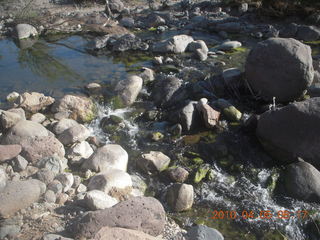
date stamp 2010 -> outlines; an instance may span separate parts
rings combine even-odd
[[[251,211],[243,210],[242,212],[230,211],[215,210],[210,212],[210,218],[213,219],[249,219],[247,220],[254,219],[270,219],[274,218],[281,219],[288,219],[292,218],[301,219],[307,219],[309,215],[308,211],[304,210],[294,211],[285,210],[281,210],[274,212],[270,210]]]

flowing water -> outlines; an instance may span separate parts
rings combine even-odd
[[[260,164],[267,158],[255,139],[244,137],[238,126],[228,129],[227,138],[224,142],[227,152],[223,158],[231,158],[232,165],[242,165],[241,170],[235,171],[223,164],[224,160],[201,156],[211,167],[212,180],[195,185],[197,196],[195,207],[190,211],[179,213],[169,213],[170,217],[174,219],[183,227],[187,227],[195,223],[202,223],[218,229],[228,239],[294,239],[298,240],[309,239],[309,230],[305,230],[306,224],[311,222],[318,214],[319,205],[306,203],[282,197],[274,197],[270,186],[274,185],[280,170],[274,167],[268,169],[266,164]],[[88,39],[78,36],[72,36],[56,40],[38,40],[37,42],[22,46],[8,39],[0,40],[0,97],[2,101],[9,92],[39,91],[55,97],[59,97],[66,93],[80,93],[85,84],[91,82],[101,83],[112,92],[113,86],[130,72],[135,71],[142,66],[151,66],[150,56],[138,54],[132,55],[90,54],[86,49]],[[168,123],[146,121],[142,116],[145,110],[150,108],[153,104],[144,100],[149,94],[145,88],[143,96],[131,108],[115,109],[111,102],[112,94],[103,102],[98,104],[99,117],[88,126],[93,135],[97,136],[104,142],[115,142],[120,144],[128,151],[130,158],[129,171],[136,172],[135,162],[141,153],[152,150],[162,151],[173,159],[173,164],[183,165],[187,161],[191,161],[190,157],[184,157],[186,152],[197,152],[201,148],[196,144],[188,144],[183,137],[173,141],[166,139],[157,143],[150,139],[149,134],[156,131],[166,133],[165,129]],[[100,127],[100,120],[111,115],[115,115],[124,119],[125,127],[117,132],[106,134]],[[161,192],[165,190],[165,184],[161,183],[160,179],[153,180],[147,177],[146,180],[149,184],[148,193],[162,199]],[[220,132],[214,131],[204,133],[200,139],[205,143],[207,148],[219,141]],[[232,63],[228,56],[221,56],[221,60],[225,61],[229,67],[237,65],[242,68],[247,50],[234,57]],[[287,219],[278,218],[279,211],[292,211],[291,217]],[[309,212],[308,216],[303,220],[304,209]],[[231,211],[236,211],[228,218],[220,214],[229,215]],[[274,215],[270,218],[266,215],[268,210]]]

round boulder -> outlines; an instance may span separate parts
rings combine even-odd
[[[294,39],[276,38],[271,38],[257,44],[257,46],[251,50],[247,59],[245,67],[246,77],[254,92],[265,100],[270,101],[275,97],[276,101],[285,102],[294,100],[301,96],[307,88],[313,82],[314,72],[312,62],[311,49],[310,47]]]

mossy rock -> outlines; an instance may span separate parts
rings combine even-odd
[[[110,115],[109,119],[110,118],[111,123],[115,124],[119,124],[123,122],[123,119],[121,117],[114,115]]]
[[[193,179],[194,183],[200,183],[206,176],[210,168],[206,166],[200,166],[197,170],[195,174]]]
[[[173,65],[162,65],[161,67],[160,65],[160,70],[161,72],[169,74],[170,73],[179,73],[180,71],[178,68]]]
[[[164,135],[160,132],[154,132],[151,134],[151,138],[152,140],[157,142],[163,139],[164,137]]]
[[[125,107],[125,105],[120,96],[115,96],[111,98],[110,101],[110,105],[112,109],[120,109]]]
[[[192,162],[197,165],[203,164],[204,160],[202,158],[198,157],[194,158],[193,157]]]
[[[234,122],[240,121],[241,117],[242,117],[242,113],[237,109],[233,106],[229,106],[229,107],[223,109],[223,113],[226,119],[230,121],[236,121]]]

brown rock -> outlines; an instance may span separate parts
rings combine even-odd
[[[111,228],[107,227],[104,227],[95,235],[94,240],[107,240],[105,239],[112,240],[117,240],[122,239],[131,240],[135,240],[139,239],[140,240],[162,240],[162,238],[157,238],[143,232],[134,230],[116,227]]]
[[[22,149],[20,145],[0,145],[0,162],[3,161],[9,160],[15,158],[17,156],[18,156]]]
[[[41,93],[34,92],[30,93],[26,92],[19,96],[18,100],[20,103],[20,107],[22,107],[25,111],[33,113],[35,113],[41,110],[43,110],[54,103],[54,98],[47,96]]]

